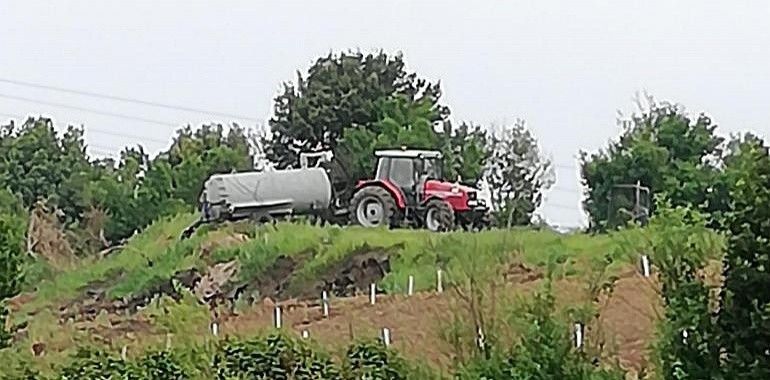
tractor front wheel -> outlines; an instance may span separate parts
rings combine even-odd
[[[396,210],[396,205],[395,201],[388,191],[383,188],[376,186],[368,186],[361,189],[355,193],[350,203],[350,217],[353,224],[365,227],[373,227],[390,226],[393,220]]]
[[[437,232],[446,232],[454,229],[455,225],[455,214],[450,204],[444,200],[438,199],[432,199],[426,204],[425,221],[425,225],[430,231]]]

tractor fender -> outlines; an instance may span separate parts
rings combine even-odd
[[[359,189],[370,186],[377,186],[383,188],[389,192],[395,201],[398,208],[402,210],[406,207],[406,203],[405,196],[399,187],[387,181],[379,180],[364,180],[360,181],[356,184],[355,191],[361,190]]]

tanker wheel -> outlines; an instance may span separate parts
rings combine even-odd
[[[350,204],[350,217],[353,224],[371,228],[371,227],[390,226],[396,210],[396,206],[395,201],[388,191],[378,186],[368,186],[361,189],[354,194]]]
[[[455,214],[450,204],[444,200],[438,199],[433,199],[427,202],[425,217],[425,225],[430,231],[437,232],[446,232],[454,229],[455,225]]]

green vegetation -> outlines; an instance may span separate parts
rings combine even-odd
[[[23,279],[22,265],[25,257],[24,242],[24,236],[26,224],[19,201],[12,195],[0,189],[0,203],[6,207],[0,209],[0,349],[7,347],[10,337],[6,329],[6,322],[8,314],[6,307],[6,301],[18,293]]]
[[[386,230],[355,228],[324,228],[306,224],[285,223],[255,227],[245,224],[228,224],[215,229],[203,229],[186,241],[178,241],[178,233],[195,217],[190,214],[182,214],[172,218],[164,218],[151,225],[142,233],[131,238],[123,249],[101,259],[84,257],[71,270],[55,274],[37,284],[35,298],[23,305],[16,322],[23,322],[25,313],[38,309],[38,314],[29,321],[33,336],[55,336],[66,341],[68,334],[77,334],[69,329],[60,330],[56,326],[56,306],[77,298],[92,286],[104,287],[108,299],[116,299],[141,293],[160,280],[166,280],[176,272],[193,267],[205,272],[212,264],[236,259],[242,266],[236,282],[261,279],[276,258],[282,255],[305,260],[289,277],[289,290],[299,292],[308,288],[335,265],[361,250],[383,248],[391,255],[391,270],[379,283],[381,289],[388,293],[405,293],[408,275],[415,276],[415,289],[419,291],[435,289],[437,268],[445,269],[446,288],[461,286],[470,279],[490,277],[511,262],[522,262],[533,268],[546,268],[556,255],[564,258],[562,276],[579,276],[590,268],[591,262],[602,259],[604,253],[613,248],[613,238],[609,236],[561,235],[551,231],[517,230],[506,232],[501,230],[478,233],[459,232],[443,234],[432,234],[423,230]],[[206,309],[187,293],[179,303],[165,299],[140,313],[151,320],[156,334],[169,333],[175,334],[174,345],[201,345],[200,337],[189,333],[195,331],[205,333],[210,317]],[[81,344],[101,346],[94,341],[87,339],[59,353],[52,353],[43,361],[49,369],[60,365],[65,355],[74,355]],[[617,269],[627,266],[628,259],[620,258],[611,264]],[[244,234],[248,240],[227,244],[230,238]],[[162,338],[149,338],[146,344],[150,345]],[[28,356],[14,349],[5,355],[17,352],[21,358]]]
[[[630,217],[627,213],[633,211],[636,195],[633,189],[616,188],[617,185],[633,185],[637,183],[649,188],[652,196],[665,194],[674,206],[690,206],[710,212],[719,212],[726,201],[725,194],[713,190],[720,175],[719,165],[724,159],[722,155],[723,138],[715,134],[716,126],[710,118],[703,113],[693,120],[681,105],[661,102],[648,98],[648,105],[631,118],[631,123],[616,141],[611,141],[606,149],[593,154],[582,153],[582,172],[583,182],[587,189],[585,208],[590,216],[592,229],[599,230],[624,226]],[[654,199],[642,200],[642,204],[649,203]]]
[[[542,267],[546,262],[549,254],[560,252],[568,256],[577,264],[585,264],[593,256],[601,254],[612,246],[611,237],[576,235],[563,236],[551,231],[515,230],[509,233],[501,230],[476,233],[457,232],[443,235],[435,235],[419,230],[403,230],[387,231],[376,229],[331,227],[325,228],[304,224],[281,223],[276,226],[269,225],[245,229],[250,239],[244,243],[220,248],[211,253],[210,261],[221,262],[237,259],[241,265],[241,280],[258,279],[280,254],[296,257],[309,255],[303,266],[294,274],[295,286],[300,286],[315,279],[332,265],[343,260],[362,246],[392,248],[391,271],[381,282],[385,291],[404,292],[409,274],[415,276],[415,290],[433,289],[436,282],[436,270],[443,267],[448,273],[447,281],[453,281],[453,274],[463,273],[471,259],[479,267],[493,269],[512,260],[519,260],[533,266]],[[37,284],[36,298],[29,306],[36,307],[56,300],[74,298],[87,284],[106,280],[110,281],[109,295],[116,298],[141,291],[156,279],[167,279],[177,271],[193,267],[204,270],[208,263],[199,256],[202,243],[245,231],[238,225],[229,225],[211,233],[203,230],[188,240],[178,241],[178,233],[196,217],[190,214],[182,214],[172,218],[164,218],[148,227],[146,231],[132,238],[120,252],[102,259],[86,258],[76,267]]]
[[[405,380],[432,379],[435,375],[406,361],[393,351],[385,349],[382,344],[374,341],[364,341],[351,345],[346,351],[341,361],[337,361],[311,343],[301,341],[279,334],[272,334],[263,338],[224,340],[211,345],[180,347],[170,350],[151,350],[136,358],[122,358],[111,353],[96,349],[81,349],[69,358],[67,363],[57,368],[55,375],[47,376],[30,367],[27,363],[21,363],[0,375],[0,379],[7,380],[36,379],[88,380],[105,379],[156,380],[210,379],[227,380],[241,379],[354,380],[360,379]]]

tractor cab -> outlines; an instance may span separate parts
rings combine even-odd
[[[442,165],[442,153],[437,151],[417,150],[381,150],[374,153],[378,159],[376,168],[375,179],[388,182],[400,189],[404,196],[407,205],[414,206],[423,201],[425,183],[429,180],[443,180]]]

